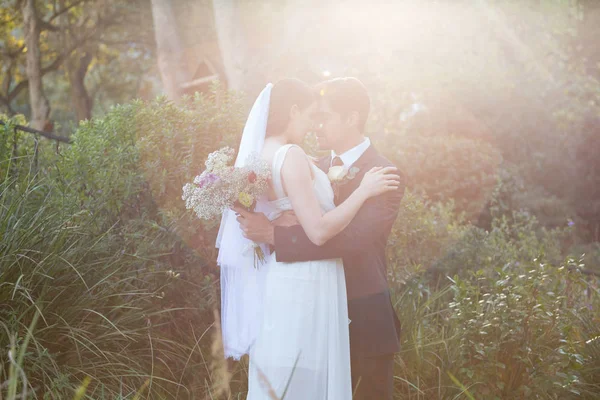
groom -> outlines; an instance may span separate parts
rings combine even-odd
[[[384,194],[366,201],[354,219],[342,232],[322,246],[316,246],[310,241],[300,225],[290,226],[278,226],[277,222],[272,223],[262,214],[248,212],[242,209],[234,210],[241,215],[237,218],[246,237],[256,242],[267,243],[275,247],[277,262],[296,262],[337,258],[343,258],[347,289],[352,379],[356,399],[392,400],[393,391],[393,356],[399,349],[400,324],[393,309],[386,277],[387,273],[385,249],[388,237],[397,216],[404,189],[404,181],[401,186],[397,191]],[[340,166],[350,172],[344,178],[332,181],[336,206],[344,201],[359,185],[364,174],[372,168],[394,166],[379,153],[364,135],[364,129],[370,108],[370,99],[364,86],[357,78],[338,78],[317,85],[318,98],[318,110],[314,117],[319,129],[317,137],[320,150],[330,150],[332,154],[319,160],[319,167],[326,172],[331,168]]]

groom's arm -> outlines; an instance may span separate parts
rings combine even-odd
[[[404,185],[397,190],[371,199],[365,202],[355,217],[345,229],[322,246],[318,246],[311,242],[300,225],[290,227],[274,226],[274,245],[278,262],[294,262],[338,258],[349,256],[369,247],[376,241],[388,236],[396,219],[404,192]]]

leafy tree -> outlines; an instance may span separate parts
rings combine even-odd
[[[3,62],[0,72],[0,106],[11,115],[20,112],[29,113],[33,103],[28,103],[24,94],[32,82],[25,70],[26,58],[28,53],[23,28],[24,16],[21,10],[21,3],[26,4],[35,12],[33,20],[39,30],[38,46],[40,58],[40,67],[37,74],[42,80],[42,87],[49,101],[49,108],[56,111],[50,114],[50,120],[62,122],[89,119],[95,106],[102,109],[108,97],[110,103],[131,99],[137,93],[152,60],[153,44],[149,10],[147,0],[125,1],[67,0],[23,2],[19,0],[7,0],[0,8],[0,18],[3,22],[0,27],[1,55]],[[52,129],[52,122],[46,121],[46,129]]]

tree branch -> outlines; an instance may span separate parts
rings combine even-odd
[[[15,129],[17,129],[26,132],[36,134],[38,134],[49,139],[55,140],[59,142],[62,142],[70,144],[72,142],[69,138],[56,135],[52,133],[38,130],[24,126],[20,125],[14,125]],[[4,121],[0,120],[0,125],[4,126],[5,125],[6,125]]]
[[[45,30],[55,32],[62,30],[59,26],[53,25],[52,22],[57,18],[63,14],[69,11],[73,8],[87,1],[88,0],[79,0],[53,14],[47,21],[39,17],[38,21],[41,31]]]
[[[10,58],[14,58],[21,54],[25,48],[25,45],[23,45],[12,51],[8,51],[4,53],[4,55]]]
[[[105,38],[101,38],[98,42],[109,46],[125,46],[129,48],[130,47],[132,43],[139,44],[146,47],[153,45],[154,44],[147,41],[142,41],[138,40],[134,41],[125,39],[121,40],[111,39]]]
[[[29,82],[27,78],[17,84],[13,90],[8,93],[7,98],[9,103],[13,101],[16,96],[23,90],[28,87]]]
[[[58,17],[63,14],[69,11],[73,8],[87,1],[88,0],[79,0],[60,10],[53,15],[52,15],[48,21],[48,23],[50,23]]]
[[[57,70],[62,65],[66,58],[70,56],[72,52],[76,50],[90,40],[95,38],[99,40],[102,33],[109,27],[113,25],[118,25],[117,19],[120,15],[117,11],[98,19],[93,29],[88,34],[76,39],[74,43],[67,49],[57,56],[56,59],[46,66],[40,69],[41,77],[50,72]],[[27,88],[30,80],[26,79],[17,84],[2,100],[10,109],[10,104],[21,92]],[[57,12],[50,18],[48,22],[40,21],[47,29],[54,30],[62,30],[49,23],[69,10],[89,0],[78,0]],[[18,52],[14,52],[15,56],[22,52],[25,47],[21,47]]]
[[[3,79],[2,86],[2,92],[4,93],[8,93],[9,91],[12,79],[12,71],[14,63],[14,59],[11,58],[8,66],[5,78]]]
[[[51,24],[50,22],[44,21],[44,20],[40,18],[39,20],[40,30],[43,31],[45,30],[55,32],[62,30],[60,28],[56,26]]]
[[[42,76],[50,72],[58,69],[62,64],[67,57],[75,50],[81,46],[89,40],[94,38],[94,36],[98,33],[96,28],[90,34],[76,40],[74,44],[70,48],[58,55],[56,59],[51,63],[45,67],[42,68],[40,72]],[[28,87],[29,83],[28,79],[25,79],[15,86],[15,87],[7,96],[9,102],[12,102],[17,95],[23,90]]]
[[[16,114],[15,110],[11,107],[10,103],[6,102],[6,99],[1,97],[0,98],[0,102],[1,100],[6,107],[9,116],[12,116]]]

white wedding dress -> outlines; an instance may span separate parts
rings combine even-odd
[[[348,400],[352,399],[351,384],[347,302],[344,272],[341,259],[289,263],[277,262],[274,254],[268,264],[259,268],[265,268],[264,313],[255,344],[250,349],[249,390],[247,400],[266,400],[281,399],[285,390],[285,400]],[[281,169],[288,150],[293,145],[284,145],[275,154],[272,167],[272,181],[277,200],[270,202],[275,211],[269,215],[270,220],[276,218],[281,212],[292,209],[291,203],[285,195],[281,181]],[[327,175],[311,163],[314,179],[314,192],[324,213],[334,208],[333,192]]]

